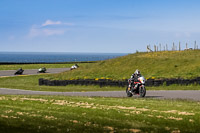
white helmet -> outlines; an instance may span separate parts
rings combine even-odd
[[[140,72],[137,68],[135,72],[136,75],[140,74]]]

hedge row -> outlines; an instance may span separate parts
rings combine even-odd
[[[41,78],[39,80],[39,85],[55,86],[59,86],[76,85],[99,85],[100,87],[107,86],[114,86],[123,87],[127,86],[128,83],[127,80],[125,80],[119,81],[121,80],[116,81],[104,79],[95,80],[93,79],[88,79],[68,80],[49,80]],[[168,86],[173,84],[184,85],[196,84],[200,84],[200,77],[193,79],[148,79],[146,82],[146,86],[159,86],[164,85]]]

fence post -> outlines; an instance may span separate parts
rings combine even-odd
[[[150,43],[148,46],[147,44],[147,52],[153,52],[151,49]]]
[[[166,43],[166,51],[168,51],[168,45]]]
[[[175,45],[173,41],[172,51],[175,51]]]
[[[186,51],[188,48],[188,44],[186,42]]]
[[[160,48],[160,52],[161,50],[161,43],[159,44]]]
[[[194,41],[194,49],[197,49],[197,43],[198,42]]]

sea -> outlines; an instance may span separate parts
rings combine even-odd
[[[49,63],[68,62],[80,62],[91,61],[95,61],[106,60],[114,58],[121,56],[127,55],[127,53],[77,53],[51,52],[0,52],[0,63]]]

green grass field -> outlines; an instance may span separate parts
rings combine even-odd
[[[0,96],[0,131],[3,133],[25,133],[46,132],[50,133],[61,132],[132,132],[180,132],[199,132],[200,128],[200,102],[184,101],[162,100],[123,98],[99,98],[73,97],[51,96]]]
[[[118,80],[122,79],[126,79],[130,78],[131,74],[137,69],[139,69],[146,79],[147,78],[157,78],[155,79],[162,78],[190,78],[199,77],[200,75],[200,50],[193,50],[191,51],[166,51],[160,52],[144,53],[140,53],[130,54],[126,56],[120,57],[113,59],[102,61],[96,62],[98,63],[90,64],[86,65],[74,71],[61,73],[61,74],[54,75],[49,78],[52,79],[70,79],[74,78],[76,79],[80,78],[82,79],[86,78],[90,79],[101,78],[109,78]]]

